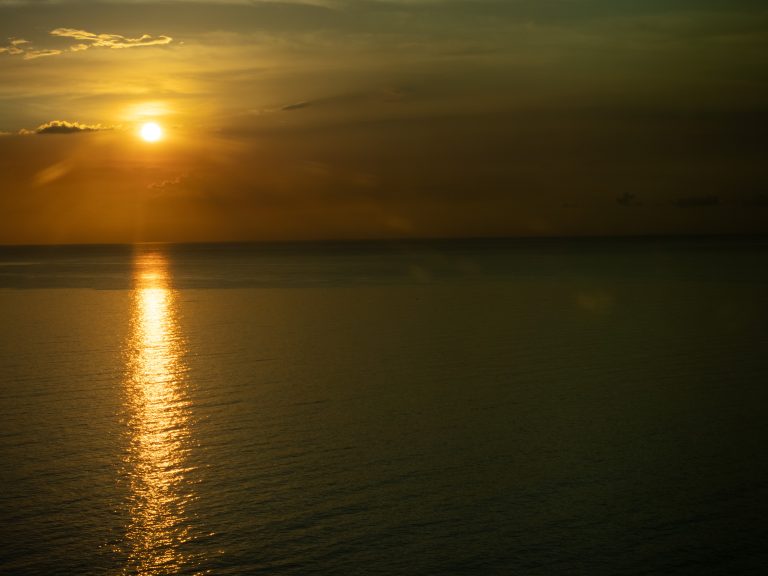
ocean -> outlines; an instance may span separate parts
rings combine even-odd
[[[634,239],[506,240],[101,246],[1,247],[0,255],[0,574],[521,575],[764,574],[768,563],[768,416],[768,238],[640,238]]]

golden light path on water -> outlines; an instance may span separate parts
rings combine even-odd
[[[171,286],[167,256],[159,249],[140,247],[135,250],[131,332],[127,348],[127,375],[125,381],[128,415],[129,447],[124,464],[129,484],[129,524],[126,532],[124,552],[129,560],[123,573],[148,575],[177,573],[183,567],[189,569],[190,558],[184,556],[181,546],[191,539],[185,509],[194,496],[191,484],[185,480],[190,443],[190,418],[185,379],[185,343],[179,328],[175,293]]]

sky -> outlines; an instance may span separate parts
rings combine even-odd
[[[137,1],[0,0],[0,244],[346,239],[361,238],[682,234],[751,234],[768,232],[768,11],[763,0],[495,0]],[[158,122],[166,137],[152,144],[137,137],[141,125]]]

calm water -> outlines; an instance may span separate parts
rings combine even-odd
[[[244,245],[0,248],[0,574],[484,574],[763,574],[768,561],[765,534],[768,529],[768,240],[491,241],[395,244]]]

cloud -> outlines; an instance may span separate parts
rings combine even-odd
[[[303,101],[283,106],[281,109],[283,111],[288,111],[300,109],[308,107],[313,103],[309,101]]]
[[[25,39],[10,38],[8,44],[4,46],[0,46],[0,54],[7,54],[13,56],[21,56],[23,59],[28,60],[49,56],[57,55],[62,53],[62,51],[54,49],[40,50],[32,48],[30,42]]]
[[[29,60],[38,58],[58,55],[62,53],[62,50],[52,49],[47,50],[30,50],[25,52],[23,57],[25,60]]]
[[[311,99],[299,101],[281,106],[279,109],[265,110],[271,112],[278,111],[289,111],[298,110],[310,107],[331,105],[342,106],[348,110],[350,106],[363,104],[364,105],[384,102],[389,103],[402,101],[406,98],[410,91],[397,88],[390,88],[382,90],[378,89],[344,92],[316,97]]]
[[[701,196],[691,196],[678,199],[674,201],[674,206],[687,208],[692,207],[707,207],[718,206],[720,203],[720,198],[716,195],[705,195]]]
[[[71,171],[73,164],[71,160],[65,160],[63,161],[54,163],[39,171],[35,175],[33,179],[34,184],[38,186],[43,186],[60,179],[65,176]]]
[[[176,188],[189,179],[189,174],[181,174],[173,178],[151,183],[146,188],[159,192],[168,192]]]
[[[43,124],[32,130],[22,129],[19,133],[23,135],[40,134],[69,134],[109,130],[113,128],[105,127],[99,124],[94,125],[90,125],[77,122],[71,122],[59,120],[54,120]]]
[[[83,30],[68,28],[56,28],[50,32],[51,35],[61,37],[74,39],[81,42],[70,49],[73,51],[81,51],[91,47],[100,47],[117,49],[150,46],[161,45],[166,45],[174,41],[171,37],[163,35],[154,37],[150,35],[145,34],[137,38],[128,38],[124,36],[116,34],[99,34],[93,33]],[[86,41],[91,44],[85,44]]]
[[[23,46],[29,43],[29,41],[22,39],[10,38],[8,44],[4,46],[0,46],[0,54],[19,55],[25,54],[25,50]]]
[[[83,30],[68,28],[57,28],[50,31],[50,35],[62,38],[69,38],[80,41],[68,48],[68,52],[79,52],[94,48],[112,48],[116,49],[151,46],[166,45],[174,41],[171,37],[163,35],[155,36],[145,34],[137,38],[130,38],[116,34],[97,34]],[[13,56],[20,56],[26,60],[63,54],[66,50],[56,49],[35,49],[28,40],[19,38],[10,38],[6,45],[0,45],[0,54],[7,54]]]
[[[634,193],[625,192],[616,198],[616,202],[621,206],[628,207],[640,206],[643,204],[637,200],[637,197]]]
[[[768,207],[768,192],[763,194],[757,194],[752,196],[748,198],[744,201],[744,205],[749,206],[764,207]]]
[[[169,4],[200,4],[216,6],[225,5],[240,5],[248,7],[260,4],[277,4],[300,5],[327,7],[342,7],[346,4],[344,0],[286,0],[282,1],[276,0],[165,0],[164,3]],[[79,4],[83,0],[0,0],[0,7],[11,6],[34,6],[40,4]],[[114,4],[114,0],[90,0],[90,3],[95,4],[107,5]],[[120,4],[146,4],[146,0],[121,0]],[[438,2],[441,0],[416,0],[415,1]],[[407,2],[415,0],[398,0]]]

